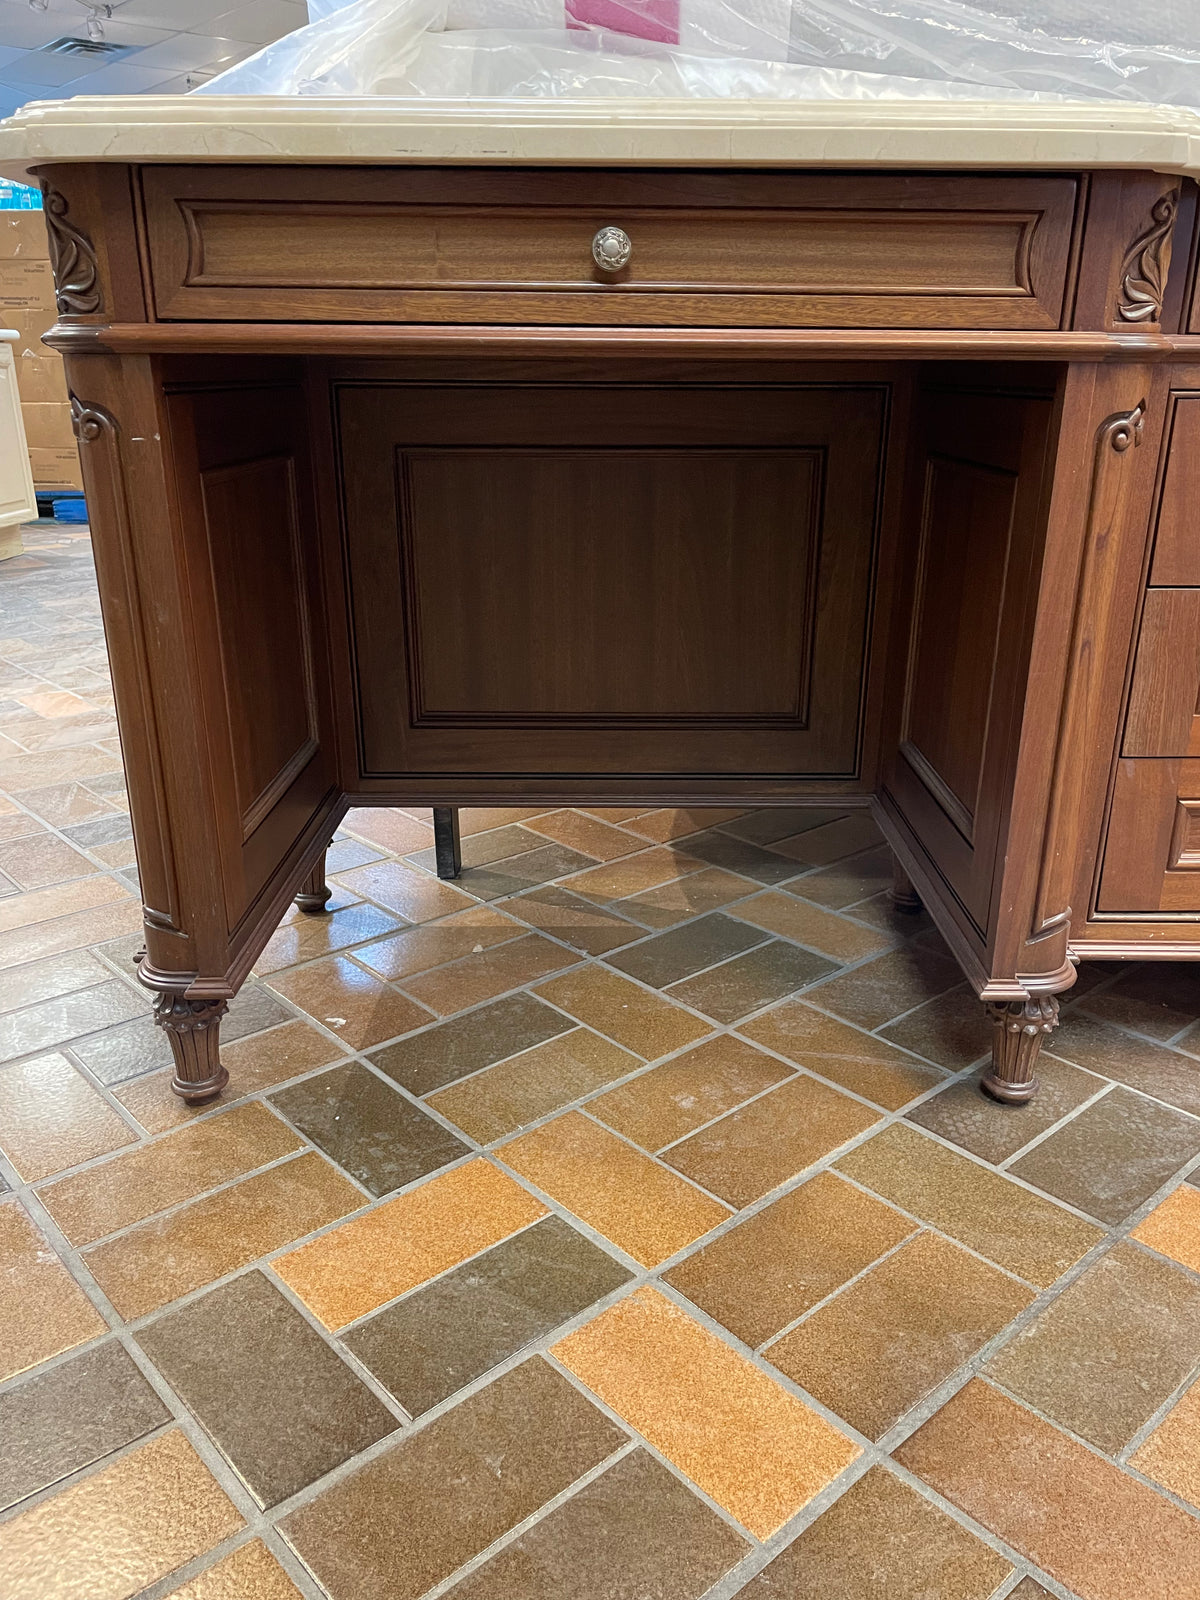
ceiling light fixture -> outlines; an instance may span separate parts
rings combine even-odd
[[[45,12],[48,8],[49,0],[28,0],[29,9],[39,12]]]

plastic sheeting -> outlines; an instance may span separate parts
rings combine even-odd
[[[310,23],[201,86],[194,93],[468,98],[555,98],[1006,99],[1113,99],[1200,107],[1200,0],[1163,0],[1140,10],[1121,0],[899,0],[759,0],[309,0]]]

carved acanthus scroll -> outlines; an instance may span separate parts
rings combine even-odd
[[[99,285],[97,259],[91,242],[78,228],[67,220],[67,200],[44,182],[42,188],[44,212],[48,230],[50,254],[56,289],[56,303],[59,314],[85,314],[98,312],[103,308]]]
[[[1151,210],[1151,226],[1134,240],[1123,261],[1118,308],[1118,317],[1127,322],[1158,322],[1161,316],[1170,259],[1172,234],[1180,197],[1177,189],[1161,197]]]

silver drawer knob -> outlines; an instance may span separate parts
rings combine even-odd
[[[620,227],[606,226],[597,231],[592,242],[592,255],[597,266],[605,272],[617,272],[626,266],[631,258],[632,244],[628,235]]]

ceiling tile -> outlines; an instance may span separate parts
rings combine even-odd
[[[134,59],[138,65],[159,66],[177,73],[192,68],[223,69],[246,55],[254,46],[227,38],[205,37],[181,32],[139,53]]]
[[[71,95],[136,94],[152,90],[172,75],[171,70],[163,68],[144,68],[135,64],[135,58],[128,61],[118,61],[91,73],[71,86]]]

